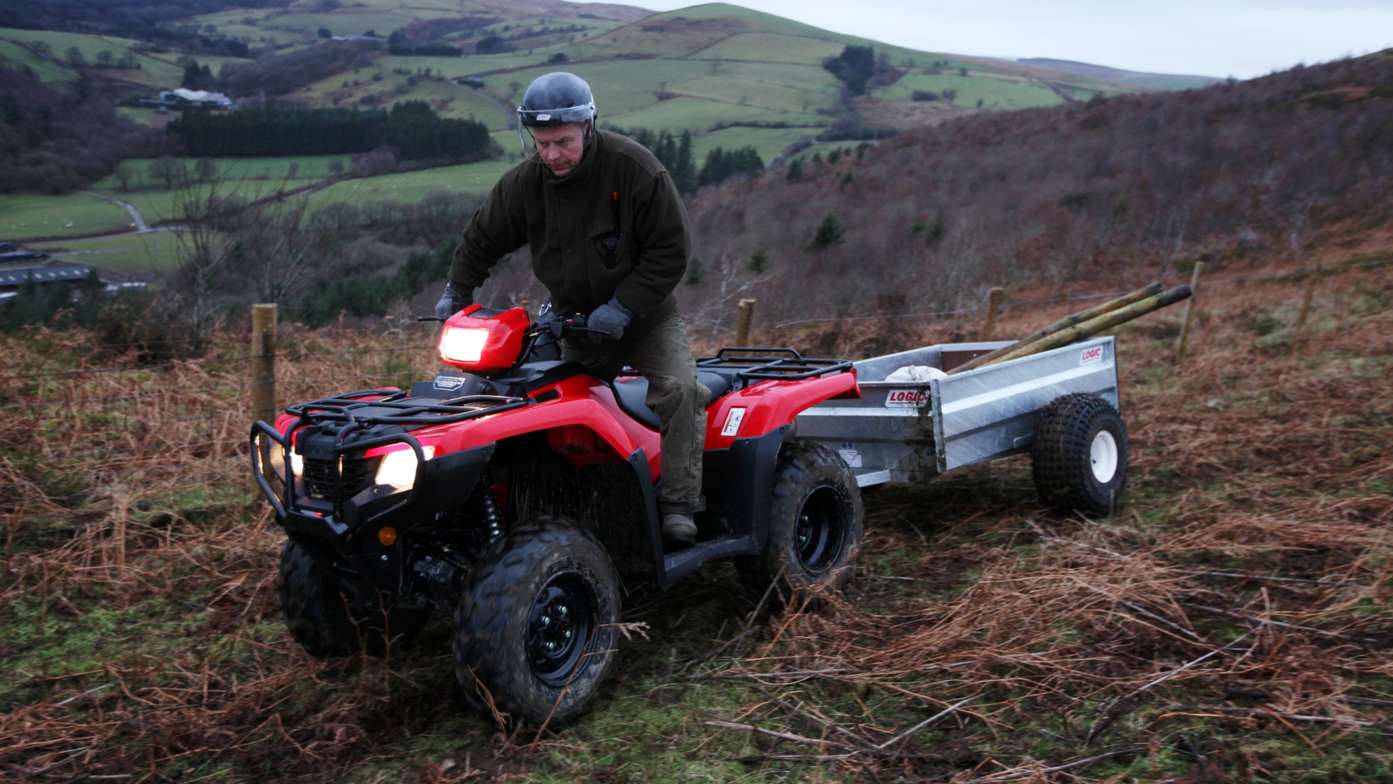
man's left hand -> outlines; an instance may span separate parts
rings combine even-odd
[[[621,338],[633,319],[633,313],[614,297],[608,302],[595,309],[587,318],[586,327],[593,331],[592,336],[597,340],[617,341]]]

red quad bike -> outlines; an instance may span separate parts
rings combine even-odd
[[[582,713],[613,664],[621,617],[620,574],[628,587],[647,580],[665,589],[713,559],[732,558],[743,580],[757,591],[776,580],[789,592],[837,585],[846,577],[863,537],[863,508],[857,481],[835,450],[794,437],[794,416],[821,401],[860,396],[851,362],[805,357],[793,349],[730,348],[698,361],[698,379],[710,390],[704,464],[705,511],[696,516],[700,534],[694,547],[665,551],[656,499],[662,471],[658,417],[644,405],[647,380],[630,376],[604,380],[559,359],[558,332],[583,333],[583,316],[561,322],[560,330],[532,324],[521,307],[493,313],[474,305],[445,321],[438,348],[442,361],[463,371],[416,383],[408,393],[394,388],[361,390],[288,407],[273,425],[256,421],[251,431],[253,475],[288,536],[280,560],[280,601],[288,628],[308,653],[317,657],[374,654],[416,635],[432,612],[453,612],[456,676],[466,701],[532,723],[564,723]]]

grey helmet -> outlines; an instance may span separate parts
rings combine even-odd
[[[538,77],[528,86],[516,111],[521,126],[532,127],[550,127],[570,123],[593,122],[598,114],[591,89],[583,79],[569,72],[552,72]]]

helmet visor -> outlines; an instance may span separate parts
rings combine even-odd
[[[592,102],[585,105],[551,109],[527,109],[521,106],[517,106],[517,114],[522,125],[532,127],[547,127],[571,123],[580,123],[590,121],[594,118],[596,111],[594,102]]]

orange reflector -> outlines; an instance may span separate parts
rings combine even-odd
[[[395,529],[389,526],[386,526],[378,530],[378,540],[384,546],[389,547],[395,544],[397,540],[397,533]]]

